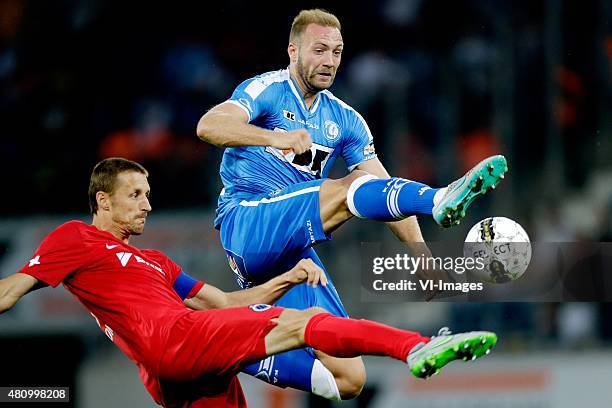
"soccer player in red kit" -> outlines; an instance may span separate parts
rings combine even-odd
[[[336,357],[353,357],[365,354],[389,356],[407,362],[414,376],[427,377],[451,360],[478,357],[487,353],[496,341],[495,333],[476,332],[437,336],[431,339],[414,332],[404,331],[366,320],[355,320],[333,316],[318,307],[301,311],[268,306],[296,284],[326,285],[327,280],[322,270],[311,260],[303,259],[289,271],[259,286],[236,292],[226,292],[188,277],[179,266],[160,251],[137,248],[129,244],[129,236],[142,234],[150,210],[148,173],[140,164],[120,158],[109,158],[95,165],[90,182],[89,195],[93,221],[91,225],[78,221],[67,222],[50,233],[39,246],[34,255],[18,273],[0,281],[0,313],[9,309],[25,294],[42,286],[63,284],[91,313],[105,334],[138,366],[143,383],[156,403],[168,407],[244,407],[246,402],[236,375],[244,365],[277,353],[308,346]]]

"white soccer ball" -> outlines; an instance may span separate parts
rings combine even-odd
[[[473,226],[468,233],[464,245],[464,256],[476,260],[476,267],[469,271],[482,281],[494,283],[504,283],[516,280],[523,275],[529,265],[531,258],[531,245],[528,235],[521,225],[510,219],[503,217],[491,217],[480,221]],[[481,261],[477,262],[479,257]]]

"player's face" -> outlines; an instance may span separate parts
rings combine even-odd
[[[314,24],[310,24],[302,34],[299,42],[296,65],[297,71],[301,81],[310,91],[317,92],[329,88],[332,84],[341,61],[343,46],[342,36],[339,30],[333,27],[325,27]]]
[[[143,232],[147,215],[152,209],[149,202],[150,187],[145,175],[134,171],[129,171],[118,174],[114,193],[110,197],[110,207],[112,220],[116,227],[122,231],[127,235],[139,235]]]

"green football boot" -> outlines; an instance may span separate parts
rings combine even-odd
[[[419,378],[426,378],[439,373],[442,367],[454,360],[470,361],[488,354],[495,345],[497,341],[496,333],[481,331],[452,334],[447,327],[443,327],[428,343],[422,343],[414,347],[407,356],[407,363],[413,375]]]
[[[483,195],[492,190],[499,184],[508,170],[508,166],[505,157],[501,155],[496,155],[487,158],[468,171],[464,176],[450,184],[448,186],[446,191],[438,203],[433,207],[432,214],[435,221],[444,228],[448,228],[459,224],[461,220],[465,217],[468,206],[479,196]]]

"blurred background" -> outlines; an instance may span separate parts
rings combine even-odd
[[[364,115],[374,135],[378,155],[391,174],[443,186],[486,156],[500,152],[508,158],[511,172],[499,189],[479,202],[462,226],[443,232],[429,218],[420,220],[427,241],[462,242],[470,226],[485,216],[498,215],[516,219],[537,242],[612,241],[612,3],[604,0],[398,0],[338,2],[159,2],[87,0],[0,0],[0,168],[3,194],[0,203],[0,277],[17,272],[47,233],[70,218],[88,220],[87,183],[94,163],[107,156],[121,156],[142,162],[151,174],[153,212],[144,235],[132,241],[135,245],[165,250],[191,274],[228,290],[237,288],[211,221],[221,186],[218,171],[222,150],[199,141],[195,135],[196,122],[206,110],[227,98],[238,83],[257,74],[287,67],[286,45],[292,19],[301,8],[323,7],[340,17],[345,46],[342,64],[332,91]],[[355,279],[361,241],[391,242],[395,239],[385,227],[373,222],[351,221],[335,233],[334,241],[318,248],[350,314],[432,334],[442,325],[456,330],[487,329],[498,331],[500,339],[496,353],[467,369],[455,366],[429,382],[412,381],[401,363],[374,358],[367,359],[368,385],[360,398],[342,405],[346,407],[572,407],[590,403],[603,407],[612,400],[612,305],[605,303],[365,303]],[[153,406],[132,365],[96,327],[91,316],[62,288],[37,291],[0,319],[0,385],[71,386],[73,407]],[[296,391],[282,390],[242,377],[248,401],[254,407],[328,406],[327,402]],[[340,177],[347,171],[339,164],[332,175]]]

